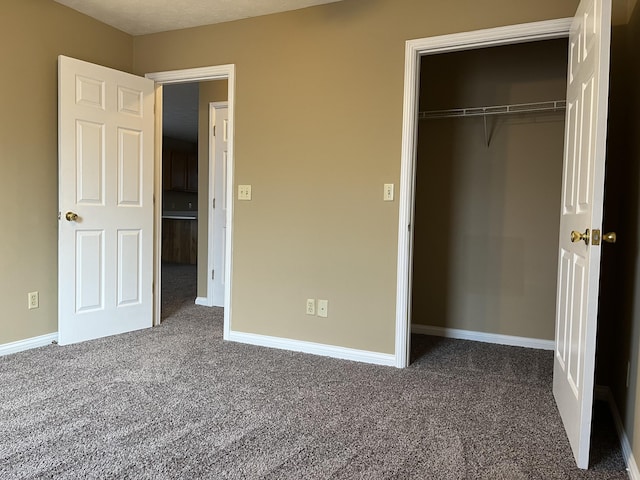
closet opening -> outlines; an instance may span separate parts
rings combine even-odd
[[[445,309],[445,320],[465,323],[449,313],[457,311],[471,315],[473,329],[439,327],[449,334],[472,334],[478,342],[456,341],[469,346],[496,346],[474,369],[466,369],[471,376],[479,367],[493,373],[497,368],[509,374],[508,384],[515,376],[493,352],[505,349],[522,353],[521,358],[534,353],[553,358],[552,381],[553,395],[578,467],[588,467],[596,356],[601,235],[605,173],[610,54],[610,2],[581,2],[574,17],[410,40],[406,42],[402,142],[399,199],[398,261],[395,350],[396,366],[402,368],[410,364],[411,324],[418,312],[412,312],[412,304],[420,290],[412,285],[418,268],[413,258],[420,233],[413,235],[419,219],[414,217],[416,189],[421,190],[417,170],[425,161],[418,158],[420,71],[429,56],[568,38],[566,107],[559,223],[558,234],[537,231],[546,197],[558,190],[549,187],[550,175],[539,182],[525,170],[507,163],[500,169],[494,167],[495,160],[484,170],[462,171],[460,166],[449,158],[449,173],[440,178],[450,182],[467,179],[461,186],[448,188],[446,193],[469,189],[468,196],[436,198],[448,212],[444,226],[452,226],[466,219],[473,228],[483,223],[503,230],[456,231],[449,228],[439,233],[430,218],[430,238],[439,237],[445,245],[431,263],[447,258],[452,266],[444,270],[430,269],[428,289],[441,288],[436,298]],[[513,329],[514,316],[504,314],[513,311],[517,317],[527,314],[528,322],[516,321],[524,332],[535,332],[542,314],[539,275],[545,269],[534,264],[533,275],[529,270],[531,241],[544,243],[544,237],[557,239],[557,304],[553,340],[490,332]],[[483,137],[485,148],[498,147],[504,152],[513,151],[513,139],[501,141],[497,132],[519,126],[518,119],[488,125]],[[516,84],[504,90],[515,93],[548,64],[548,58],[541,58],[531,77],[516,77]],[[533,348],[518,348],[494,345],[489,342],[529,346],[522,342],[541,341],[553,347],[554,354]],[[466,149],[459,138],[467,135],[442,135],[454,156]],[[514,175],[527,180],[514,188],[507,180]],[[510,196],[522,189],[528,200],[512,201]],[[522,69],[522,54],[517,54],[511,62]],[[514,158],[527,155],[530,150],[518,149]],[[428,315],[433,319],[436,308],[428,303]],[[547,144],[537,138],[531,150]],[[449,351],[445,362],[458,358]],[[523,295],[531,294],[535,300],[523,301]],[[453,294],[461,290],[463,295],[454,300]],[[516,104],[531,102],[509,99]],[[536,162],[545,156],[538,151]],[[460,91],[474,91],[471,86]],[[531,363],[520,362],[527,369]]]
[[[434,339],[427,341],[421,335],[458,338],[552,350],[554,345],[558,246],[564,140],[568,39],[552,39],[421,56],[420,62],[414,210],[411,309],[411,362],[433,346]]]

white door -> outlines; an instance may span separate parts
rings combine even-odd
[[[211,267],[212,273],[212,306],[224,307],[225,282],[226,220],[227,216],[226,193],[226,187],[228,143],[228,110],[226,101],[221,103],[211,103],[210,108],[210,119],[212,127],[212,143],[211,150],[213,154],[213,217],[213,224],[211,229],[212,235],[212,257],[212,263]]]
[[[605,149],[607,122],[611,0],[582,0],[570,31],[565,143],[558,267],[556,338],[554,365],[553,391],[578,467],[588,469],[594,378],[600,261],[599,234],[602,222],[604,181]],[[572,232],[587,233],[584,240],[572,237]]]
[[[63,345],[152,326],[153,192],[154,81],[60,55],[59,60],[59,287],[59,341]]]

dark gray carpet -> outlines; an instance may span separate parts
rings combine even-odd
[[[0,357],[0,479],[54,478],[59,479],[477,479],[627,479],[607,408],[596,409],[598,431],[590,471],[577,470],[551,394],[552,356],[547,352],[428,337],[414,338],[415,364],[403,370],[222,342],[222,310],[194,306],[193,269],[174,266],[165,271],[164,322],[161,327],[66,347],[52,346]]]

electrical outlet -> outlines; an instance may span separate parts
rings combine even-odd
[[[252,190],[251,185],[238,185],[238,200],[251,200],[252,196]]]
[[[319,298],[318,303],[318,316],[324,318],[328,317],[328,300],[320,300]]]
[[[309,315],[315,315],[315,299],[307,299],[306,302],[306,314]]]
[[[28,309],[32,309],[39,308],[39,294],[36,290],[36,292],[29,292],[28,295]]]
[[[394,184],[384,184],[384,189],[383,200],[386,201],[393,201],[394,199]]]

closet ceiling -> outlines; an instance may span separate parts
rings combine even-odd
[[[341,0],[174,0],[54,0],[60,3],[132,35],[141,35],[223,22],[304,8],[316,5],[331,3]]]

